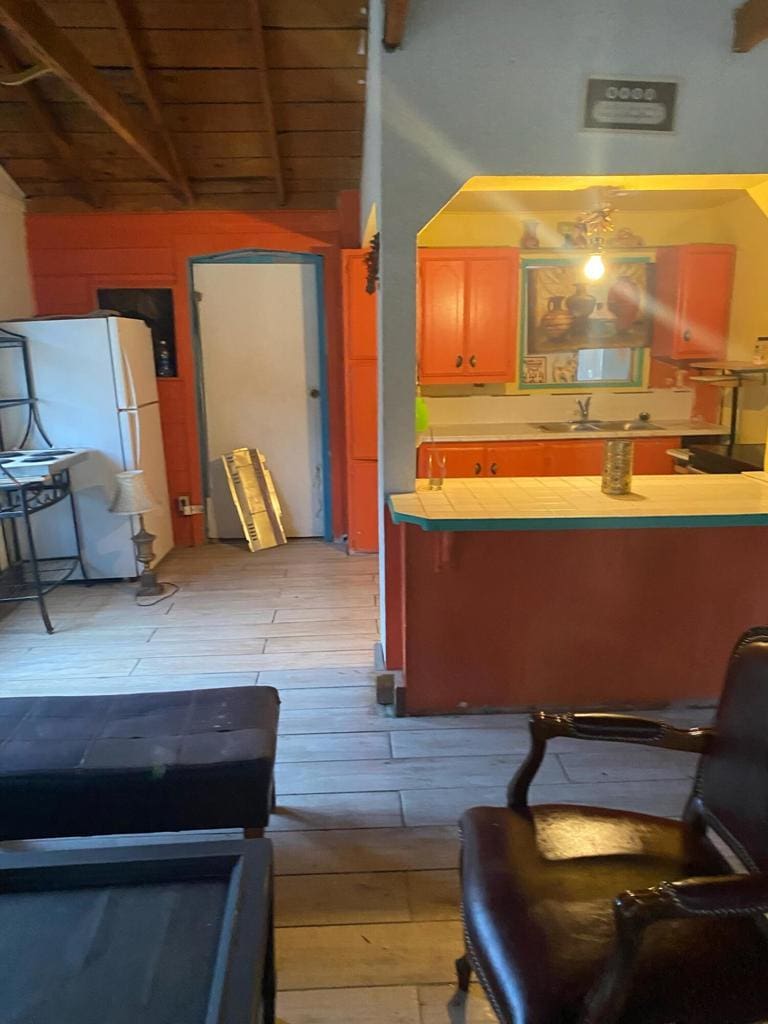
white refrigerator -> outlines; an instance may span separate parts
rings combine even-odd
[[[109,512],[115,489],[115,473],[128,469],[142,469],[158,507],[144,516],[146,528],[155,535],[155,563],[164,557],[174,546],[151,333],[143,321],[113,316],[91,316],[6,322],[7,329],[26,336],[41,423],[55,447],[91,448],[89,457],[72,468],[71,475],[82,538],[84,559],[90,579],[119,579],[138,575],[131,536],[138,526],[137,520]],[[67,502],[33,516],[34,534],[39,558],[72,555],[74,540]],[[15,393],[21,384],[19,363],[8,349],[0,365],[0,397]],[[44,447],[40,438],[33,436],[27,446]],[[10,448],[15,438],[6,429],[5,444]],[[21,416],[15,426],[20,438],[24,433]]]

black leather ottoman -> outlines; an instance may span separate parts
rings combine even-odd
[[[253,834],[267,825],[273,800],[273,774],[280,697],[274,687],[254,686],[178,692],[66,697],[10,698],[0,699],[0,839],[11,839],[228,828],[242,828]]]

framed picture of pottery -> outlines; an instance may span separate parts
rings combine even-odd
[[[600,281],[589,281],[584,273],[585,260],[582,256],[543,261],[532,260],[523,262],[526,356],[569,354],[586,349],[634,349],[650,347],[652,323],[649,295],[652,263],[646,258],[605,256],[606,273]]]

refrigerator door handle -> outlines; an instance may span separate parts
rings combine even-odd
[[[120,345],[120,351],[128,400],[128,406],[131,408],[136,408],[138,404],[135,383],[129,359],[122,345]]]
[[[134,469],[138,469],[141,465],[141,427],[139,409],[131,409],[125,411],[129,418],[131,447],[133,458],[133,465],[125,468]]]

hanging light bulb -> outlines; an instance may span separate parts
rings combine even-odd
[[[606,270],[603,258],[601,252],[595,252],[587,260],[584,267],[584,275],[591,281],[597,281],[603,278]]]

